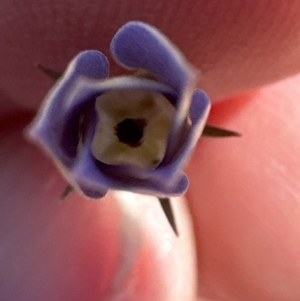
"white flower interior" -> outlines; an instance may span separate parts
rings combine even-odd
[[[157,166],[162,160],[165,154],[168,136],[173,118],[175,114],[175,109],[171,104],[166,97],[158,93],[139,90],[119,90],[105,93],[98,97],[96,101],[96,108],[98,115],[98,122],[95,135],[92,142],[92,153],[97,160],[110,165],[121,165],[128,164],[145,168],[152,168]]]

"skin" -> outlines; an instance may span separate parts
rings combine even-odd
[[[2,0],[0,6],[0,58],[0,167],[0,291],[5,300],[226,300],[298,301],[300,297],[300,186],[299,140],[300,112],[300,76],[295,76],[300,69],[300,4],[297,0],[279,1],[262,0],[258,3],[249,0],[155,1],[115,1],[113,5],[103,1],[90,0],[86,2],[74,1]],[[109,41],[118,28],[127,21],[135,19],[149,22],[164,32],[183,52],[191,63],[203,72],[198,85],[207,92],[214,102],[209,122],[223,127],[235,129],[242,133],[243,137],[223,140],[202,138],[186,170],[190,178],[190,187],[186,196],[187,202],[179,201],[176,215],[181,236],[175,239],[155,200],[148,198],[109,194],[101,201],[88,201],[75,193],[63,204],[58,199],[66,183],[48,158],[25,140],[22,133],[46,93],[53,83],[34,67],[34,63],[40,63],[62,71],[70,59],[80,50],[95,48],[109,55]],[[111,74],[120,74],[121,70],[112,63]]]

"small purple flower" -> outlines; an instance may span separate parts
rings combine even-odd
[[[111,43],[111,51],[115,60],[126,69],[140,70],[133,75],[108,78],[109,66],[106,57],[99,51],[90,50],[79,53],[70,64],[63,76],[49,93],[39,113],[28,132],[31,139],[43,147],[58,165],[70,184],[85,195],[92,198],[102,198],[109,189],[126,190],[163,197],[179,195],[187,190],[188,180],[182,169],[188,158],[204,127],[210,106],[209,100],[203,92],[195,87],[197,73],[171,42],[156,29],[144,23],[138,22],[129,22],[118,30]]]

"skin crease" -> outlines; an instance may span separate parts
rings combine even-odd
[[[37,149],[22,138],[21,133],[32,117],[27,111],[37,108],[52,83],[33,66],[38,62],[58,70],[63,70],[68,62],[78,51],[89,48],[99,49],[108,55],[109,42],[116,30],[128,20],[138,19],[152,24],[164,32],[202,72],[199,84],[214,100],[227,99],[213,107],[209,122],[237,130],[243,134],[242,138],[225,140],[201,139],[187,171],[191,181],[187,197],[193,220],[197,249],[198,267],[198,300],[229,300],[296,301],[300,299],[300,238],[299,142],[300,104],[299,77],[294,77],[267,87],[257,88],[268,83],[296,74],[300,69],[300,2],[290,0],[285,2],[265,0],[256,3],[252,1],[174,1],[115,1],[109,5],[105,2],[90,0],[84,3],[73,0],[57,1],[41,0],[2,0],[0,6],[1,63],[0,98],[0,200],[0,263],[4,268],[0,274],[0,293],[10,300],[106,300],[118,266],[118,256],[122,249],[117,239],[121,210],[110,194],[100,202],[85,202],[80,196],[72,195],[69,203],[59,206],[56,199],[65,184],[53,165]],[[170,268],[170,262],[160,262],[161,245],[148,236],[155,227],[152,223],[138,220],[135,234],[141,235],[140,252],[123,283],[138,279],[130,297],[123,296],[123,300],[167,300],[168,293],[163,270]],[[120,70],[112,63],[112,74],[120,74]],[[232,96],[255,87],[254,92]],[[189,296],[178,300],[195,300],[196,296]],[[179,246],[172,240],[174,255]],[[188,287],[191,279],[187,278],[184,287]],[[145,290],[150,284],[153,290]],[[183,266],[186,259],[181,257]]]

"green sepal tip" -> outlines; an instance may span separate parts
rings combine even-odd
[[[45,74],[49,77],[54,80],[58,80],[62,75],[63,74],[59,72],[44,66],[40,64],[37,64],[37,68],[38,68]]]
[[[61,200],[63,200],[67,198],[70,194],[71,193],[75,190],[74,189],[69,183],[65,188],[60,197]]]
[[[202,133],[202,136],[205,137],[223,138],[230,137],[240,137],[241,135],[241,134],[235,131],[222,128],[206,124]]]
[[[171,226],[173,230],[177,237],[178,236],[179,236],[178,230],[176,225],[175,218],[172,208],[171,203],[169,198],[158,198],[158,199],[163,210],[167,218],[169,223]]]

